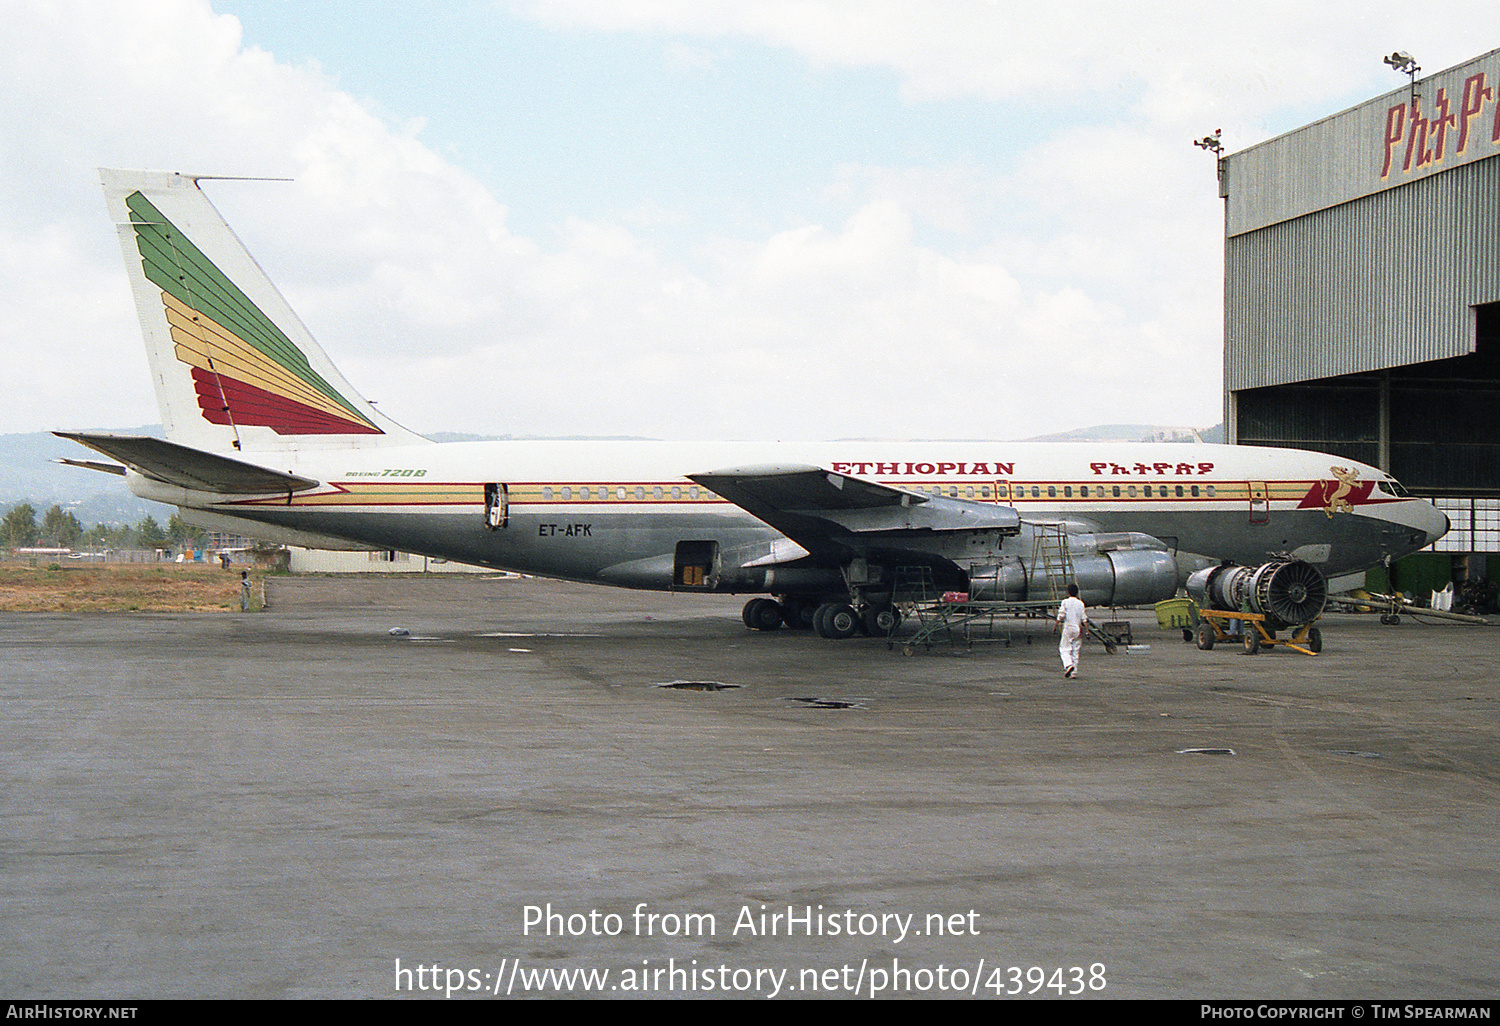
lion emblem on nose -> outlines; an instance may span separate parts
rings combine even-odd
[[[1325,513],[1331,519],[1335,512],[1352,512],[1353,507],[1347,498],[1358,482],[1359,472],[1348,468],[1330,467],[1330,471],[1337,480],[1336,484],[1331,482],[1327,485],[1328,490]]]

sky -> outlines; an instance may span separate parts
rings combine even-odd
[[[0,0],[0,359],[0,432],[141,426],[159,420],[119,251],[98,183],[99,166],[292,180],[205,182],[204,189],[349,380],[387,414],[418,432],[685,439],[1018,438],[1109,422],[1208,426],[1221,420],[1223,210],[1210,155],[1190,143],[1219,128],[1230,153],[1405,85],[1380,59],[1400,48],[1432,74],[1496,47],[1492,4],[1469,2],[1018,3],[965,0],[458,0],[431,3],[228,0]]]

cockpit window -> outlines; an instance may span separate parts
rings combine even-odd
[[[1380,483],[1380,487],[1393,496],[1399,498],[1411,498],[1410,493],[1399,482],[1392,478],[1388,478]]]

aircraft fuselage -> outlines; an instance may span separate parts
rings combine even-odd
[[[712,541],[721,564],[711,590],[746,592],[775,590],[762,571],[743,572],[743,567],[788,567],[786,537],[684,475],[766,462],[815,465],[908,491],[1015,508],[1026,521],[1062,521],[1103,532],[1137,532],[1160,539],[1177,557],[1181,574],[1218,559],[1248,564],[1287,553],[1317,565],[1329,578],[1352,573],[1427,545],[1447,529],[1446,519],[1426,502],[1412,498],[1376,468],[1323,454],[1253,447],[1158,443],[837,442],[798,446],[765,443],[523,442],[436,443],[421,446],[244,454],[265,466],[323,481],[322,487],[290,495],[233,497],[188,492],[131,475],[137,494],[284,530],[336,537],[371,548],[392,549],[562,579],[648,588],[682,587],[672,574],[678,544]]]

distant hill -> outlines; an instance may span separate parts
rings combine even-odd
[[[129,492],[122,477],[54,463],[60,458],[105,459],[77,443],[43,432],[0,435],[0,508],[8,509],[24,501],[33,504],[39,515],[55,504],[70,510],[85,527],[100,522],[114,526],[136,523],[149,514],[165,524],[164,510],[169,517],[172,508],[142,500]],[[143,427],[84,429],[164,437],[160,424]]]
[[[1105,425],[1076,429],[1072,431],[1023,439],[1028,442],[1206,442],[1223,442],[1224,430],[1222,423],[1206,429],[1152,425]]]
[[[449,432],[435,432],[424,436],[435,442],[515,441],[657,441],[644,436],[565,436],[507,435],[485,435]]]

